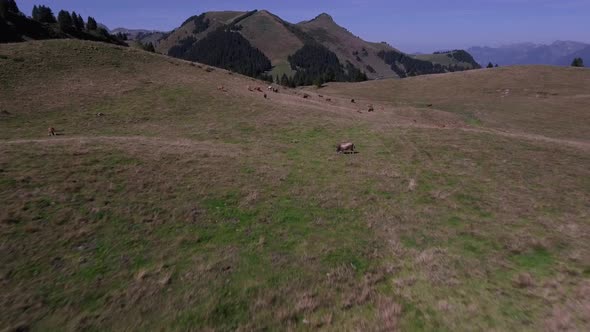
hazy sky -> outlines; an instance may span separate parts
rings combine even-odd
[[[329,13],[336,22],[362,38],[371,41],[385,41],[406,52],[429,52],[442,49],[463,48],[482,45],[496,45],[520,42],[548,43],[557,40],[574,40],[590,43],[590,0],[371,0],[367,1],[355,0],[203,0],[199,1],[175,0],[17,0],[20,10],[29,15],[34,4],[48,5],[57,13],[60,9],[73,10],[84,16],[90,15],[111,28],[119,27],[170,30],[178,26],[188,17],[205,11],[266,9],[291,22],[297,22],[310,19],[323,12]]]

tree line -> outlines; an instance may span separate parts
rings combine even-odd
[[[337,81],[342,82],[346,81],[353,82],[365,81],[368,79],[366,74],[347,61],[346,66],[343,66],[338,59],[337,55],[321,44],[314,42],[308,42],[300,49],[288,57],[291,67],[296,73],[292,78],[286,77],[282,77],[278,83],[288,86],[316,85],[320,86],[324,83]]]
[[[0,42],[13,42],[24,41],[23,36],[33,39],[45,39],[75,37],[73,38],[107,42],[122,45],[125,39],[123,35],[112,35],[105,29],[99,26],[93,17],[88,17],[86,21],[77,13],[64,10],[60,10],[56,18],[54,13],[50,7],[43,5],[35,5],[32,10],[30,17],[25,16],[19,9],[15,0],[0,0]]]
[[[168,55],[175,57],[198,62],[230,70],[249,76],[273,81],[265,73],[272,68],[270,60],[258,49],[252,46],[249,41],[240,34],[224,26],[210,33],[199,41],[192,37],[184,38],[178,45],[173,47],[169,50]]]

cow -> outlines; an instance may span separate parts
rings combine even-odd
[[[368,112],[373,112],[374,110],[374,109],[373,105],[369,105]]]
[[[355,103],[355,99],[351,99],[351,103]]]
[[[57,135],[55,129],[56,128],[50,127],[48,129],[48,136],[55,136]]]
[[[264,95],[263,95],[266,100],[267,98],[267,94],[265,92]]]
[[[354,144],[350,142],[345,142],[347,143],[341,143],[337,145],[336,152],[339,153],[354,153],[355,151],[355,146]]]
[[[305,99],[311,98],[311,96],[305,93],[303,95],[304,100]]]

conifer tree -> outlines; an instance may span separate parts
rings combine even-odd
[[[72,17],[68,11],[62,10],[61,10],[58,15],[58,20],[60,28],[62,31],[66,32],[72,29],[73,25],[73,22]]]
[[[579,57],[576,57],[572,62],[571,66],[574,67],[584,67],[583,59]]]
[[[87,24],[87,30],[92,31],[97,30],[98,28],[98,26],[96,20],[92,17],[88,17]]]
[[[51,9],[48,7],[41,5],[37,7],[37,18],[35,18],[35,14],[33,11],[33,18],[38,21],[44,23],[56,23],[57,21]]]

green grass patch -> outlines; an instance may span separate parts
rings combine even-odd
[[[513,256],[511,259],[518,269],[533,272],[540,275],[545,275],[549,274],[554,264],[555,259],[551,253],[547,249],[540,247],[534,247],[534,248],[524,253]]]

